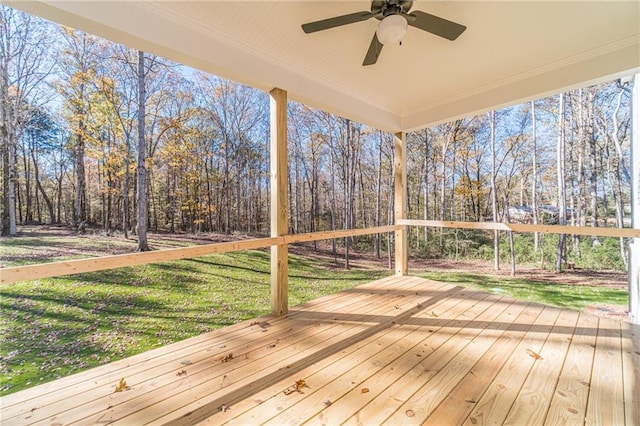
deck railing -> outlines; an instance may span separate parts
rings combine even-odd
[[[577,235],[583,235],[603,237],[617,237],[640,238],[640,229],[626,228],[594,227],[554,225],[539,224],[541,225],[512,223],[490,222],[473,222],[451,221],[423,220],[400,219],[396,222],[400,225],[435,227],[465,229],[490,230],[509,231],[521,233],[532,233],[534,232],[556,234]]]
[[[242,240],[168,249],[146,252],[142,252],[54,262],[39,264],[19,266],[0,269],[0,283],[8,283],[54,277],[112,269],[129,266],[133,266],[177,260],[231,252],[264,248],[276,245],[290,244],[338,238],[392,232],[405,228],[402,224],[368,228],[295,234],[273,237]]]
[[[598,236],[603,237],[617,237],[640,238],[640,229],[626,228],[584,227],[552,225],[539,225],[489,222],[469,222],[401,219],[394,225],[367,228],[284,235],[282,236],[233,241],[136,253],[70,260],[39,264],[11,267],[0,269],[0,283],[7,283],[106,270],[129,266],[134,266],[232,252],[270,247],[275,245],[290,244],[355,236],[377,234],[397,231],[410,226],[421,226],[465,229],[494,230],[518,232],[535,232],[557,234]]]

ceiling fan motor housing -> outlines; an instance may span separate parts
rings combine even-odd
[[[390,15],[397,14],[408,13],[411,8],[413,4],[413,0],[372,0],[371,11],[379,21]]]

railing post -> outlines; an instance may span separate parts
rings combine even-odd
[[[287,138],[287,92],[275,87],[270,93],[270,188],[271,192],[270,215],[271,221],[270,231],[271,237],[276,237],[286,235],[288,231],[288,186],[287,181],[288,177]],[[272,314],[280,316],[287,314],[288,310],[288,244],[279,244],[271,247],[271,304]]]
[[[395,134],[394,141],[394,213],[396,224],[398,220],[405,219],[406,212],[407,186],[406,161],[406,135],[403,131]],[[407,238],[407,230],[405,226],[403,229],[395,231],[395,274],[401,276],[407,275],[408,271],[407,264],[407,251],[408,247]]]

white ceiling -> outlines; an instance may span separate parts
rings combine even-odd
[[[388,131],[406,131],[546,95],[576,86],[630,74],[640,70],[640,1],[415,1],[412,10],[420,10],[466,25],[468,29],[453,43],[411,27],[401,46],[385,46],[377,64],[367,67],[361,65],[378,22],[374,19],[313,34],[303,34],[300,24],[338,15],[369,10],[370,1],[184,1],[3,1],[7,4],[67,25],[265,90],[277,87],[287,90],[290,98]]]

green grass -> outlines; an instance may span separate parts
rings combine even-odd
[[[130,253],[136,250],[136,241],[130,240],[103,237],[95,238],[82,235],[66,235],[40,234],[31,232],[27,235],[16,238],[2,238],[0,252],[0,267],[19,266],[97,256],[104,256],[108,254]]]
[[[80,275],[12,284],[0,287],[0,396],[79,371],[268,313],[270,309],[269,294],[269,253],[262,251],[248,251],[159,264],[123,268]],[[290,254],[289,263],[290,288],[289,301],[291,306],[388,275],[390,271],[354,270],[346,271]]]
[[[455,284],[480,290],[487,292],[507,295],[517,299],[535,302],[580,311],[589,305],[595,305],[604,303],[623,306],[628,306],[628,292],[624,290],[593,286],[550,283],[528,280],[520,278],[495,277],[486,275],[448,271],[413,271],[416,275],[433,280]]]

